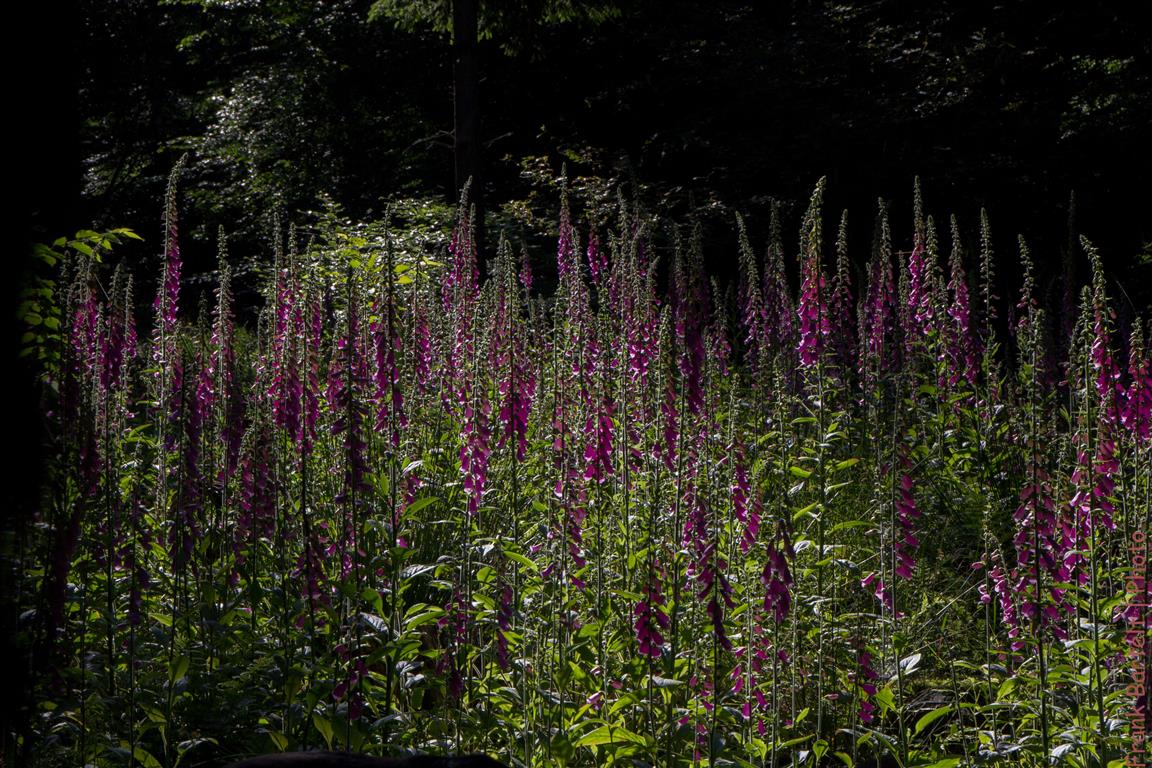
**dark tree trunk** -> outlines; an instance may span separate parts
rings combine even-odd
[[[484,222],[483,189],[480,167],[480,117],[478,39],[478,0],[452,0],[452,11],[454,106],[454,151],[456,192],[458,196],[465,185],[471,178],[470,199],[475,207],[475,240],[478,252],[482,250],[484,242]]]

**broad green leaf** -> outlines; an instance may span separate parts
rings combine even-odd
[[[598,746],[607,744],[628,743],[643,745],[647,744],[646,739],[640,735],[618,726],[603,725],[585,734],[574,742],[574,746]]]
[[[133,750],[133,757],[146,768],[163,768],[159,760],[143,747],[138,745]]]
[[[539,569],[535,562],[523,555],[512,551],[505,550],[503,554],[506,558],[526,567],[533,571],[538,571]]]
[[[945,705],[935,709],[921,717],[917,722],[914,729],[914,735],[918,735],[926,728],[934,722],[952,711],[952,705]]]
[[[424,496],[414,501],[406,507],[405,515],[411,515],[416,513],[436,502],[439,501],[439,497],[435,496]]]
[[[331,721],[317,713],[313,713],[312,719],[315,726],[324,739],[328,748],[331,749],[333,744],[334,729]]]
[[[942,759],[934,763],[921,767],[924,768],[955,768],[961,762],[961,758],[957,757],[948,758]]]
[[[173,661],[169,671],[169,681],[172,685],[186,675],[190,665],[190,659],[186,656],[180,656]]]

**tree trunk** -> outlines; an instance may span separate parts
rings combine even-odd
[[[478,253],[484,248],[484,221],[483,188],[480,170],[480,146],[479,141],[480,125],[478,41],[478,0],[452,0],[452,11],[454,106],[454,152],[456,192],[458,196],[465,185],[471,179],[470,199],[475,208],[475,241]]]

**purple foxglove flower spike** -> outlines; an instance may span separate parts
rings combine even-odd
[[[662,591],[660,573],[658,568],[654,563],[647,573],[647,579],[641,594],[641,599],[636,602],[633,610],[634,626],[640,654],[653,658],[661,657],[665,640],[662,631],[670,626],[670,618],[664,609],[665,603]]]

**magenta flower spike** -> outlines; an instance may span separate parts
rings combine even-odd
[[[896,289],[891,260],[886,208],[882,207],[879,219],[880,237],[868,270],[869,277],[865,298],[861,308],[860,330],[862,351],[861,364],[865,373],[864,382],[868,388],[874,387],[882,376],[895,368],[895,351],[892,343],[896,322]]]
[[[456,223],[449,245],[449,269],[442,284],[442,305],[446,314],[458,313],[462,307],[470,307],[475,301],[479,292],[479,279],[473,231],[472,211],[469,205],[469,190],[467,185],[463,191],[457,212]]]
[[[730,489],[734,515],[741,524],[742,528],[740,547],[743,554],[747,554],[758,536],[762,512],[762,502],[758,493],[754,494],[751,487],[746,466],[745,451],[742,444],[737,443],[732,450],[733,466],[733,482]]]
[[[969,387],[975,387],[979,356],[971,325],[971,310],[967,276],[963,266],[957,219],[952,216],[952,232],[953,246],[949,261],[950,277],[947,288],[950,299],[947,310],[948,321],[945,326],[947,332],[944,351],[947,373],[947,386],[954,387],[961,381],[965,381]]]
[[[784,521],[777,523],[776,536],[768,550],[768,557],[761,576],[761,582],[765,588],[763,607],[779,626],[786,618],[791,609],[791,592],[794,582],[789,563],[796,557]]]
[[[876,706],[873,702],[877,692],[877,683],[879,676],[873,666],[871,653],[867,651],[865,646],[861,644],[857,649],[856,660],[856,669],[848,674],[850,680],[856,689],[856,694],[858,705],[857,716],[862,723],[871,723],[874,719]]]
[[[302,356],[301,345],[305,330],[305,321],[300,296],[301,292],[295,254],[289,254],[287,263],[278,267],[275,317],[269,363],[272,371],[269,387],[274,424],[281,429],[295,442],[300,442],[302,401],[304,394],[304,385],[301,377],[300,360]]]
[[[740,340],[744,349],[744,359],[753,374],[759,370],[763,358],[764,335],[766,328],[766,314],[762,296],[759,272],[755,255],[749,239],[743,218],[737,215],[740,254],[739,261],[739,278],[737,286],[737,306],[739,313],[741,336]]]
[[[1140,323],[1135,323],[1131,336],[1129,358],[1129,384],[1124,400],[1125,404],[1121,424],[1124,430],[1135,437],[1138,442],[1147,443],[1152,435],[1152,361],[1145,348],[1144,337]]]
[[[275,516],[276,490],[270,470],[272,466],[271,442],[266,423],[253,424],[239,468],[239,502],[240,512],[238,516],[234,542],[237,569],[242,568],[246,561],[245,555],[253,538],[271,539],[275,533]]]
[[[796,348],[801,369],[811,371],[823,357],[830,330],[825,280],[821,262],[821,207],[825,181],[822,177],[818,183],[812,195],[809,208],[805,215],[801,230],[801,284],[797,310],[799,338]]]
[[[320,381],[321,349],[324,320],[320,297],[317,290],[311,288],[303,299],[304,305],[301,317],[303,332],[303,347],[301,353],[303,376],[297,375],[300,410],[300,434],[299,438],[302,456],[311,456],[319,417],[321,392]]]
[[[1016,594],[998,549],[992,549],[990,556],[990,566],[988,581],[1000,608],[1002,623],[1008,627],[1008,635],[1012,642],[1011,646],[1014,651],[1024,648],[1024,642],[1020,637],[1021,633],[1020,616],[1015,601]],[[981,603],[988,604],[994,599],[988,588],[988,583],[981,583],[978,588]]]
[[[70,288],[71,300],[74,304],[69,331],[69,337],[72,355],[72,372],[81,380],[87,380],[97,373],[99,360],[102,334],[100,328],[104,312],[93,287],[94,277],[92,273],[93,262],[84,257]]]
[[[183,157],[173,170],[169,182],[165,212],[164,263],[160,287],[154,302],[156,318],[153,333],[152,351],[158,389],[157,411],[166,422],[164,449],[171,452],[177,447],[182,416],[182,399],[179,394],[183,385],[183,363],[178,342],[178,323],[179,293],[182,265],[178,233],[176,194],[176,181],[183,166]]]
[[[496,376],[496,394],[499,399],[497,419],[499,429],[497,448],[503,447],[509,440],[514,440],[516,461],[523,461],[527,454],[528,421],[536,390],[536,372],[529,355],[528,345],[520,329],[523,320],[510,246],[503,238],[498,249],[496,268],[492,279],[496,280],[496,307],[492,315],[489,333],[489,364]]]
[[[400,432],[407,424],[397,359],[402,353],[402,339],[398,327],[390,243],[384,285],[376,302],[375,313],[376,318],[371,327],[372,342],[375,355],[374,397],[377,409],[375,427],[377,432],[387,431],[390,445],[394,450],[400,447]]]
[[[599,236],[595,228],[590,228],[587,255],[592,284],[598,288],[609,275],[609,265],[607,253],[600,245]]]
[[[583,455],[585,466],[583,475],[584,479],[596,483],[602,483],[613,474],[612,448],[614,439],[613,402],[605,395],[597,412],[589,415],[584,429],[586,446]]]
[[[908,579],[912,577],[915,566],[914,552],[920,546],[915,531],[915,520],[921,516],[916,504],[913,492],[914,486],[911,476],[906,469],[901,475],[896,512],[897,524],[900,530],[894,544],[896,563],[894,571],[900,578]]]
[[[764,268],[763,283],[761,292],[765,329],[762,336],[764,348],[761,353],[773,358],[784,355],[788,365],[792,364],[790,360],[792,351],[796,349],[795,308],[793,304],[784,265],[784,252],[781,236],[779,205],[777,201],[772,201],[769,243]]]
[[[633,608],[634,626],[640,654],[652,658],[658,658],[662,654],[665,640],[662,632],[670,626],[670,618],[664,609],[665,601],[662,590],[659,569],[654,565],[649,571],[640,598]]]
[[[928,336],[931,330],[934,314],[925,247],[921,239],[918,235],[908,260],[908,294],[905,312],[905,344],[912,344],[914,339]]]
[[[826,341],[830,334],[829,320],[825,305],[824,293],[825,283],[820,267],[818,254],[804,260],[802,268],[801,290],[797,311],[799,330],[798,355],[801,368],[808,369],[814,368],[823,355]]]
[[[415,386],[417,393],[423,395],[427,393],[431,385],[434,364],[432,331],[430,325],[425,291],[417,286],[413,292],[412,314],[413,318],[412,362]]]
[[[490,440],[491,434],[490,422],[491,412],[491,403],[484,393],[478,392],[474,401],[464,405],[460,454],[462,481],[462,486],[467,499],[467,511],[470,516],[476,516],[487,485],[488,462],[491,452]]]
[[[338,504],[362,497],[370,488],[366,433],[368,419],[367,404],[367,391],[370,381],[359,316],[359,300],[354,277],[350,272],[344,331],[337,341],[328,373],[326,398],[329,410],[333,414],[332,435],[343,436],[342,453],[343,481],[339,492],[333,499]]]
[[[127,381],[130,367],[137,354],[138,339],[133,294],[133,280],[130,274],[127,278],[123,295],[123,330],[121,340],[120,369],[117,375],[118,383]]]
[[[837,253],[837,268],[832,283],[829,300],[829,319],[836,363],[843,381],[847,373],[856,369],[857,365],[856,357],[857,337],[855,302],[852,287],[851,265],[847,247],[847,211],[843,211],[836,245]]]

